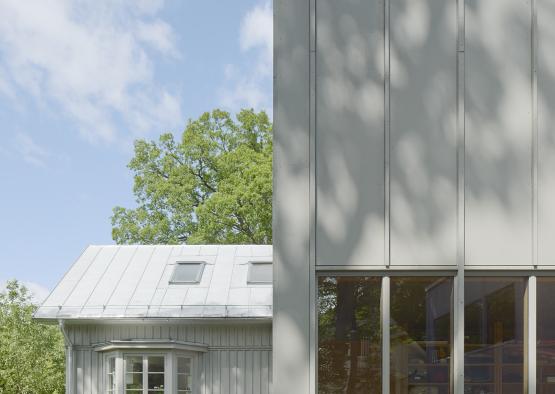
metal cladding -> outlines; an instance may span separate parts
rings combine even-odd
[[[272,319],[272,284],[247,284],[248,267],[250,262],[272,262],[272,245],[236,245],[214,246],[210,245],[142,246],[93,246],[87,247],[37,311],[34,317],[40,319],[103,319],[110,320],[122,318],[183,318],[187,319],[208,318],[249,318]],[[177,262],[198,261],[205,262],[205,267],[199,283],[170,283],[170,279]]]

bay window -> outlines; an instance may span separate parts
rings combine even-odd
[[[160,352],[153,349],[153,351],[125,350],[110,352],[105,355],[105,381],[104,385],[107,393],[120,394],[160,394],[193,393],[193,361],[196,357],[194,352],[172,351],[166,351]]]

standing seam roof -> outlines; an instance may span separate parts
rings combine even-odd
[[[77,260],[35,313],[37,319],[95,319],[142,318],[272,318],[272,284],[247,284],[247,275],[249,262],[272,262],[272,245],[199,245],[119,246],[115,245],[101,246],[94,245],[88,247]],[[169,284],[175,263],[184,261],[201,261],[207,263],[199,284]]]

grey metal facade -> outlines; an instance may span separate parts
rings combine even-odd
[[[555,26],[555,3],[551,0],[373,0],[274,0],[274,129],[275,133],[274,180],[274,393],[312,393],[316,391],[316,277],[319,272],[375,272],[386,276],[389,271],[421,272],[446,272],[455,277],[455,301],[464,299],[463,275],[477,272],[504,275],[518,271],[529,277],[528,310],[534,313],[535,276],[555,270],[555,129]],[[454,393],[463,393],[463,309],[458,303],[455,307],[454,340]],[[528,392],[534,392],[534,379],[529,375]]]

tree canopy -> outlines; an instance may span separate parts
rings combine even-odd
[[[16,281],[9,281],[5,291],[0,293],[0,393],[39,394],[64,393],[65,376],[64,367],[65,363],[63,337],[56,326],[51,326],[38,323],[31,318],[37,307],[32,303],[30,295],[27,289]]]
[[[179,141],[170,133],[162,134],[157,141],[136,140],[134,148],[134,156],[128,166],[134,175],[133,191],[137,204],[135,208],[114,207],[112,219],[112,237],[119,244],[139,243],[144,244],[206,243],[267,244],[272,243],[272,125],[266,113],[249,110],[241,110],[234,119],[228,112],[216,109],[210,113],[205,113],[195,120],[189,121]]]

